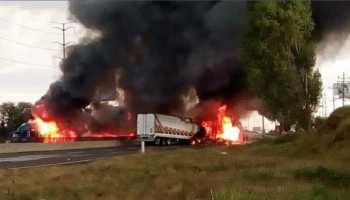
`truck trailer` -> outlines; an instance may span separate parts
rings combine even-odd
[[[144,141],[151,142],[157,145],[168,145],[175,144],[190,143],[194,136],[200,132],[200,128],[197,124],[193,122],[191,118],[183,118],[175,116],[166,115],[160,114],[149,113],[145,114],[137,114],[137,136],[139,140]]]

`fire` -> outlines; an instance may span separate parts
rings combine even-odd
[[[45,143],[54,142],[69,142],[77,140],[100,140],[105,139],[126,138],[131,139],[136,137],[135,131],[127,130],[120,130],[116,131],[114,130],[92,131],[88,130],[86,123],[82,124],[77,123],[73,124],[68,122],[63,119],[60,119],[49,114],[46,104],[39,100],[33,108],[32,112],[33,120],[30,120],[30,124],[32,125],[33,132],[36,132],[36,136]],[[133,119],[133,114],[130,112],[128,112],[126,117],[129,122]]]
[[[76,137],[76,133],[75,135],[74,131],[68,130],[60,130],[56,122],[54,121],[45,121],[38,117],[35,117],[34,122],[33,120],[34,125],[39,137],[42,138],[44,143],[55,142],[71,141],[75,139]]]
[[[36,118],[35,121],[35,123],[37,127],[37,129],[41,136],[46,136],[55,137],[53,138],[59,137],[58,130],[58,128],[55,122],[46,122],[39,118]]]
[[[234,142],[239,141],[239,139],[240,131],[238,127],[232,125],[231,119],[229,117],[225,116],[222,121],[222,133],[217,135],[217,138],[219,138],[230,141]]]
[[[227,105],[222,105],[224,106],[219,107],[216,121],[203,121],[202,124],[205,130],[207,138],[219,142],[223,142],[227,144],[240,144],[244,143],[243,134],[241,131],[238,126],[233,125],[232,119],[230,117],[226,115]]]

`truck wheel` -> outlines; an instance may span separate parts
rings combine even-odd
[[[155,140],[155,145],[160,146],[161,144],[161,138],[157,137]]]
[[[161,141],[161,146],[166,146],[167,145],[166,138],[162,138]]]
[[[167,139],[166,140],[166,145],[171,145],[172,144],[172,140],[169,138]]]

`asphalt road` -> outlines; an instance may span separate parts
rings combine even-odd
[[[103,148],[86,149],[80,150],[60,150],[56,151],[36,152],[14,153],[10,153],[0,154],[0,168],[11,168],[9,169],[21,168],[42,167],[54,165],[60,165],[79,164],[90,162],[95,160],[98,158],[109,157],[118,155],[122,155],[134,153],[138,153],[140,149],[139,145],[131,144],[126,145],[122,145],[117,147]]]
[[[120,155],[133,154],[140,152],[140,144],[134,142],[130,143],[125,143],[115,147],[82,149],[68,150],[39,151],[34,152],[12,153],[0,153],[0,169],[17,169],[26,168],[41,167],[57,165],[64,165],[81,164],[91,162],[99,158],[103,158]],[[201,145],[194,145],[197,147],[184,145],[177,146],[175,145],[173,146],[147,146],[145,151],[150,150],[173,150],[179,148],[202,148]]]
[[[100,148],[65,150],[48,151],[34,152],[12,153],[8,153],[0,154],[0,169],[18,169],[38,167],[43,167],[57,165],[63,165],[82,164],[86,163],[91,162],[99,158],[103,158],[120,155],[133,154],[140,152],[140,145],[136,143],[131,143],[127,144],[123,144],[116,147]],[[147,146],[145,150],[173,150],[179,148],[183,148],[186,146],[178,146],[165,146],[161,147],[157,146]]]

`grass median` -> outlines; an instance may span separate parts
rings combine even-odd
[[[22,200],[31,199],[49,200],[102,199],[147,199],[151,200],[164,199],[201,199],[220,200],[293,199],[350,199],[350,171],[348,167],[350,163],[349,155],[350,149],[346,143],[329,147],[317,136],[307,135],[309,136],[287,136],[274,139],[267,139],[256,143],[243,146],[221,146],[205,145],[168,151],[149,151],[144,155],[139,154],[113,157],[109,159],[102,159],[92,163],[82,165],[62,166],[29,169],[5,170],[0,170],[0,199],[18,199]],[[312,145],[307,141],[313,141]]]

